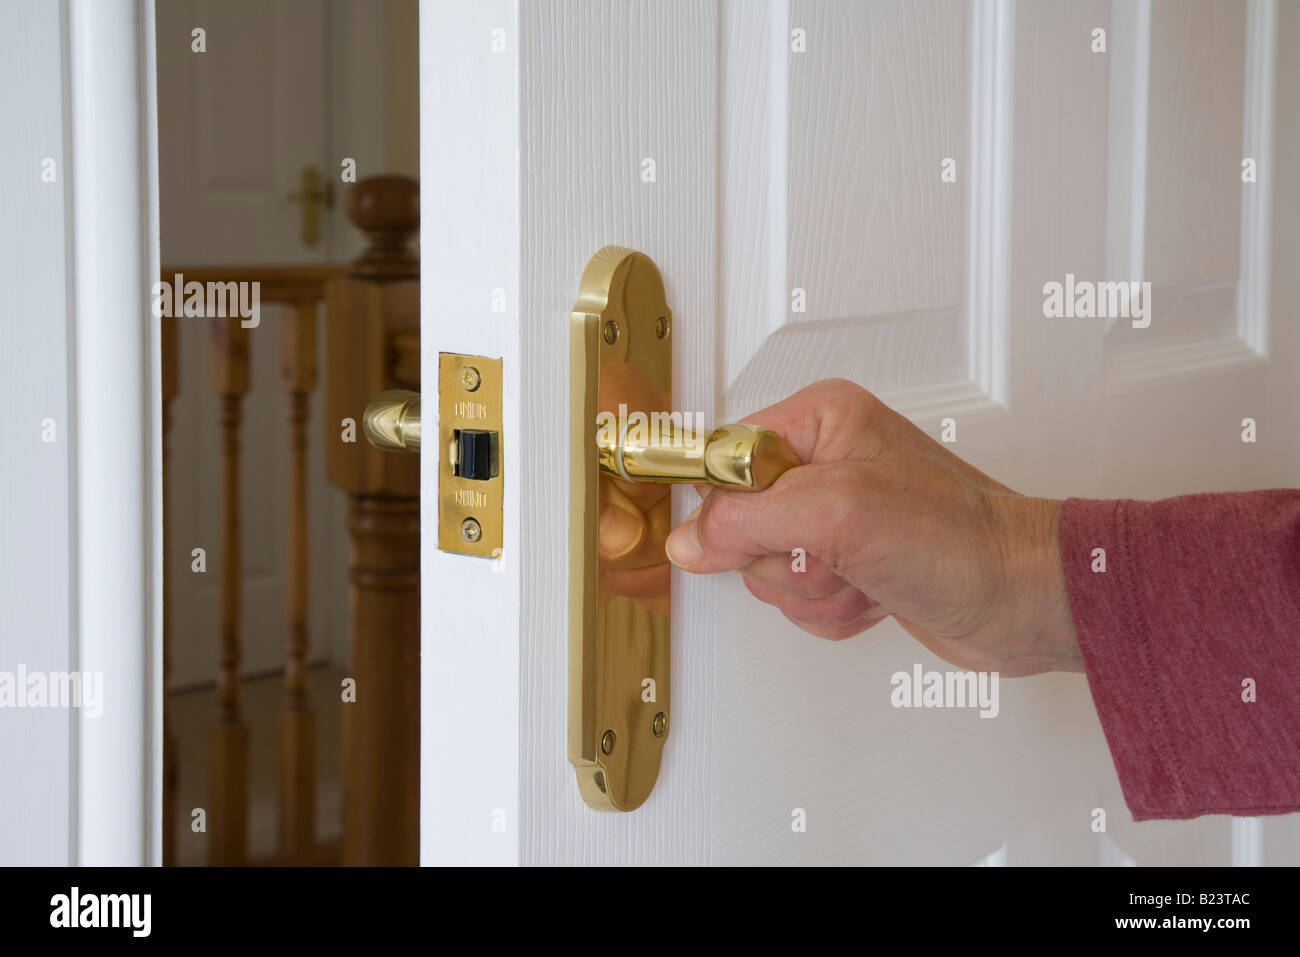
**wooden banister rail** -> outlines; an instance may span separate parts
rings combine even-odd
[[[326,287],[331,280],[348,273],[347,265],[232,265],[228,266],[166,265],[162,268],[162,282],[172,285],[177,275],[182,275],[185,285],[192,281],[200,283],[258,282],[260,286],[260,299],[265,303],[288,305],[303,303],[318,303],[326,299]],[[180,315],[180,307],[173,310]]]

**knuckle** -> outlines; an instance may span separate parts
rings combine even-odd
[[[828,447],[837,455],[871,459],[877,457],[883,447],[885,437],[890,431],[890,417],[893,413],[886,404],[863,387],[844,379],[831,379],[818,384],[824,390],[815,399],[821,407],[821,424],[828,434]]]
[[[836,398],[846,400],[854,400],[862,396],[871,395],[864,388],[848,379],[837,377],[820,380],[814,385],[825,398]]]
[[[878,411],[884,404],[871,392],[857,383],[841,378],[826,379],[817,384],[823,391],[820,397],[845,408],[871,413]]]

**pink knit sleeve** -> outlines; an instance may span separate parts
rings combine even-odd
[[[1061,520],[1062,556],[1070,603],[1089,685],[1127,803],[1135,819],[1186,818],[1215,813],[1254,815],[1300,811],[1300,490],[1272,490],[1243,493],[1201,494],[1153,502],[1068,499]]]

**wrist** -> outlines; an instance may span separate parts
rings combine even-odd
[[[1060,540],[1060,522],[1063,503],[1059,500],[1014,495],[1002,498],[1004,553],[1007,559],[1005,569],[1009,605],[1013,610],[1013,640],[1031,671],[1083,671],[1083,663],[1076,636],[1062,562]]]
[[[1036,596],[1034,625],[1043,648],[1056,662],[1054,670],[1083,672],[1083,662],[1076,637],[1062,561],[1060,538],[1060,525],[1063,502],[1055,499],[1027,499],[1027,507],[1033,538],[1029,551],[1032,567],[1029,573],[1034,583],[1033,592]]]

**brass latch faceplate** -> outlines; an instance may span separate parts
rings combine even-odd
[[[440,352],[439,357],[438,398],[439,417],[437,427],[439,445],[438,476],[438,546],[439,550],[484,557],[501,557],[503,544],[504,465],[502,440],[502,359]]]
[[[495,559],[502,555],[504,486],[502,430],[502,359],[479,356],[439,353],[438,416],[434,426],[438,451],[438,546],[440,550]],[[422,445],[421,394],[404,390],[391,390],[380,393],[366,407],[363,419],[364,432],[372,445],[385,451],[419,453]]]

